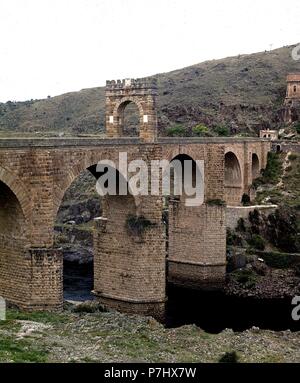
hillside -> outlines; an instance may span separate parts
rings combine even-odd
[[[209,61],[171,72],[155,75],[158,79],[159,90],[158,107],[160,132],[164,136],[165,128],[179,124],[183,125],[189,131],[192,126],[203,122],[212,129],[221,125],[236,129],[237,133],[244,132],[255,134],[259,128],[276,126],[280,125],[280,112],[286,89],[285,79],[288,72],[300,71],[300,62],[292,60],[291,55],[292,46],[287,46],[276,50]],[[57,132],[68,134],[92,134],[104,131],[104,110],[105,106],[104,87],[83,90],[41,100],[34,100],[23,102],[9,102],[0,104],[0,131],[5,134],[10,133],[58,134]]]

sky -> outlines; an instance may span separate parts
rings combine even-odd
[[[146,0],[0,0],[0,102],[43,98],[81,89],[105,85],[106,79],[136,78],[177,69],[207,60],[273,49],[286,45],[300,43],[300,4],[299,0]]]

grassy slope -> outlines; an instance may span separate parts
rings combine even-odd
[[[291,47],[284,47],[273,51],[209,61],[171,72],[157,75],[159,82],[159,96],[158,105],[160,126],[163,133],[164,127],[179,123],[189,127],[201,122],[211,126],[222,124],[230,125],[234,121],[240,130],[253,133],[261,126],[267,126],[275,124],[278,118],[278,111],[282,104],[286,88],[285,79],[287,72],[300,71],[300,63],[292,60],[291,55]],[[104,87],[99,87],[66,94],[48,99],[16,103],[0,104],[0,131],[11,132],[63,132],[72,134],[85,133],[96,133],[104,130],[104,110],[105,104]]]
[[[230,330],[226,330],[219,334],[209,334],[193,325],[185,326],[174,329],[166,329],[153,319],[136,316],[127,316],[123,314],[111,312],[105,313],[84,314],[73,313],[66,311],[62,314],[38,313],[19,313],[15,311],[8,311],[8,321],[0,321],[0,362],[218,362],[227,353],[236,352],[240,362],[299,362],[300,358],[299,347],[299,333],[264,331],[266,330],[250,330],[239,333],[234,333]],[[28,328],[24,335],[24,326]]]
[[[282,154],[275,156],[276,162],[273,163],[273,168],[268,169],[267,177],[264,176],[257,181],[258,187],[258,191],[256,201],[259,203],[263,202],[266,197],[270,197],[272,202],[276,204],[283,204],[295,208],[299,211],[300,209],[300,155],[296,153],[287,154],[283,152]]]

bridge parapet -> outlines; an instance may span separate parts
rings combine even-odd
[[[83,137],[43,138],[0,138],[0,148],[9,148],[16,149],[20,148],[39,147],[58,147],[87,147],[116,146],[126,146],[124,145],[137,146],[147,144],[143,142],[137,137],[120,137],[112,138],[100,136],[94,136],[92,137]],[[265,143],[267,146],[271,145],[269,139],[234,137],[158,137],[156,143],[165,146],[172,145],[193,144],[191,145],[200,144],[204,145],[209,144],[242,144],[251,143],[256,144]],[[279,140],[274,143],[280,143],[283,142]]]

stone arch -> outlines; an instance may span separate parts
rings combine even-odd
[[[196,187],[196,181],[203,183],[201,184],[202,188],[204,188],[204,184],[203,175],[201,171],[193,157],[188,154],[184,153],[179,153],[170,160],[170,164],[174,164],[175,160],[181,166],[176,170],[176,168],[172,171],[170,180],[171,184],[171,195],[175,196],[176,192],[176,187],[174,183],[176,177],[180,177],[179,182],[181,178],[182,184],[182,190],[183,194],[181,199],[186,199],[187,197],[183,183],[187,178],[187,174],[184,174],[186,170],[184,164],[185,161],[190,161],[192,162],[190,178],[193,184],[186,186],[191,189]],[[176,174],[176,171],[179,172],[179,174]],[[163,177],[164,179],[164,174]]]
[[[237,157],[233,152],[230,151],[225,154],[225,186],[233,186],[238,187],[242,186],[242,176],[241,167],[239,161]]]
[[[1,181],[0,182],[0,232],[2,236],[6,238],[10,238],[13,243],[14,239],[18,241],[24,245],[27,231],[26,223],[26,219],[20,202],[17,196],[7,184]],[[7,243],[7,245],[11,245],[14,246],[14,244]],[[1,241],[2,245],[4,243]]]
[[[25,247],[28,243],[28,232],[26,219],[22,208],[21,203],[16,194],[7,183],[2,181],[4,178],[12,185],[11,179],[3,176],[3,171],[0,183],[0,296],[2,296],[10,302],[18,303],[23,301],[25,296],[27,298],[30,274],[26,265],[26,260],[24,254]],[[25,198],[23,194],[23,203]],[[17,191],[19,195],[20,190]]]
[[[238,158],[234,152],[230,151],[225,153],[224,170],[224,177],[225,195],[225,199],[228,205],[238,205],[240,204],[243,192],[243,179],[241,167],[240,162]]]
[[[137,136],[139,136],[142,131],[143,127],[143,121],[145,113],[144,112],[142,104],[136,97],[124,97],[116,104],[114,109],[113,112],[113,118],[115,122],[115,123],[118,127],[119,135],[123,137],[127,135],[125,129],[126,127],[124,123],[125,115],[125,110],[127,106],[131,104],[136,106],[138,111],[139,117],[139,121],[138,132]]]
[[[256,153],[252,153],[251,163],[252,179],[253,180],[259,177],[260,173],[260,163],[258,155]]]
[[[126,222],[129,216],[136,216],[136,197],[131,194],[128,185],[128,195],[108,195],[101,197],[99,194],[99,204],[101,202],[101,217],[91,217],[95,220],[94,225],[96,228],[98,222],[106,222],[106,231],[107,235],[102,234],[90,244],[93,249],[93,256],[89,260],[90,265],[89,268],[94,270],[94,285],[95,291],[106,289],[111,286],[110,277],[107,273],[108,266],[105,259],[106,251],[112,248],[112,256],[116,265],[120,262],[126,262],[126,258],[134,251],[134,243],[127,234]],[[72,184],[77,180],[84,171],[89,171],[95,178],[95,187],[97,178],[101,175],[96,171],[97,163],[95,164],[94,160],[90,159],[82,161],[70,169],[59,194],[56,195],[55,210],[54,209],[55,217],[57,216],[59,207],[62,203],[63,197],[69,189]],[[71,267],[70,262],[65,260],[65,266]],[[115,169],[118,177],[122,175],[116,167]],[[84,295],[88,299],[88,293],[86,290]],[[64,276],[66,276],[67,267],[65,267],[65,271]],[[108,160],[107,167],[111,167]],[[80,270],[76,265],[78,273]],[[117,185],[117,193],[118,191],[118,183]],[[70,291],[68,295],[70,299]],[[97,227],[95,230],[98,231]]]
[[[19,202],[26,221],[28,221],[31,214],[31,201],[29,195],[26,190],[28,190],[27,189],[23,182],[19,179],[17,175],[0,166],[0,182],[2,182],[7,185],[7,186],[14,194]]]
[[[141,119],[144,113],[143,107],[140,101],[135,97],[123,97],[115,106],[113,112],[114,117],[117,119],[121,111],[125,109],[126,106],[130,103],[134,103],[137,107],[139,111],[139,112]]]
[[[69,168],[59,184],[55,185],[54,196],[54,204],[53,217],[55,218],[64,196],[66,192],[74,181],[78,178],[80,174],[84,172],[85,170],[89,170],[95,177],[95,184],[97,179],[96,172],[96,167],[99,161],[103,159],[99,155],[99,158],[83,158],[82,160],[71,166]],[[116,168],[117,172],[120,171]],[[110,161],[110,159],[107,160]]]

